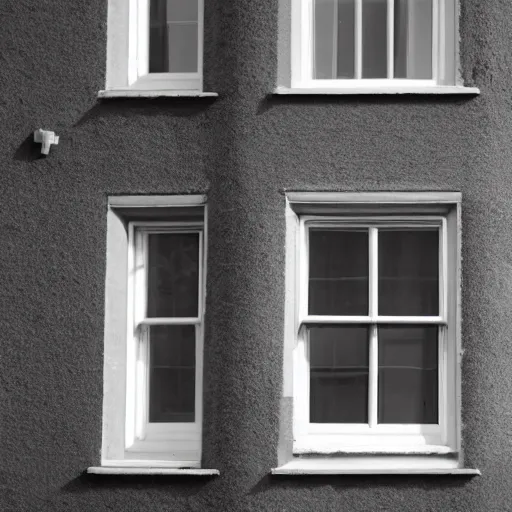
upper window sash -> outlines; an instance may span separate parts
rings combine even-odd
[[[367,323],[382,324],[437,324],[442,325],[447,323],[448,282],[447,237],[446,218],[437,216],[405,217],[340,217],[302,216],[300,220],[299,287],[299,326],[305,324],[363,324]],[[439,310],[438,315],[413,316],[399,315],[393,316],[379,315],[378,310],[378,228],[399,229],[421,229],[430,228],[437,229],[439,233]],[[331,315],[309,314],[308,310],[309,302],[309,264],[310,248],[309,237],[310,229],[321,228],[322,230],[337,229],[363,228],[368,230],[369,242],[368,247],[369,307],[367,315]]]
[[[332,21],[331,32],[319,31],[326,40],[332,36],[333,41],[332,48],[325,44],[321,49],[315,50],[316,31],[315,24],[315,0],[294,0],[292,4],[291,81],[291,88],[345,89],[390,87],[411,89],[411,87],[426,88],[444,85],[459,85],[457,73],[458,31],[457,0],[431,0],[432,22],[425,35],[431,39],[431,55],[425,54],[423,58],[431,59],[426,65],[432,71],[426,76],[424,71],[418,74],[413,69],[417,60],[409,54],[414,44],[413,35],[418,32],[417,22],[425,18],[422,13],[415,18],[408,11],[403,22],[407,28],[405,38],[411,38],[401,45],[405,46],[402,66],[408,71],[404,74],[420,75],[415,78],[403,78],[404,70],[394,66],[398,58],[395,52],[395,25],[397,21],[397,0],[381,0],[382,7],[386,9],[386,15],[382,17],[383,35],[376,48],[386,47],[381,51],[378,77],[365,77],[364,67],[365,41],[363,37],[363,18],[364,0],[353,0],[348,4],[354,9],[347,14],[353,21],[353,35],[349,33],[346,46],[339,42],[337,32],[341,18],[338,20],[338,0],[332,0],[332,13],[324,19],[326,23]],[[332,79],[322,78],[314,65],[320,51],[324,52],[322,68],[332,67]],[[349,53],[344,57],[350,61],[348,75],[337,78],[340,62],[338,53],[345,49]],[[331,6],[324,2],[323,6]]]
[[[189,0],[197,3],[197,20],[192,20],[197,26],[197,69],[193,72],[150,72],[150,14],[151,0],[109,0],[107,43],[107,67],[106,90],[175,91],[202,91],[203,31],[204,22],[203,5],[203,0]],[[174,23],[163,21],[172,29]],[[167,51],[171,46],[167,40]]]

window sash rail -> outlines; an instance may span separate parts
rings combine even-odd
[[[170,318],[156,317],[151,318],[146,318],[140,321],[139,321],[138,325],[143,326],[149,326],[182,325],[197,325],[201,324],[202,320],[200,317],[176,317]]]
[[[424,324],[447,325],[447,321],[445,317],[441,316],[341,316],[319,315],[308,315],[299,320],[299,327],[303,325],[318,324],[406,324],[419,325]]]

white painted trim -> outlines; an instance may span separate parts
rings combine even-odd
[[[394,79],[394,38],[395,34],[394,15],[395,11],[394,7],[395,0],[387,0],[387,79]]]
[[[110,196],[108,199],[108,206],[113,208],[162,207],[200,206],[205,205],[207,199],[207,195],[170,195],[166,196],[156,195],[144,195],[140,196],[134,195],[132,196]],[[156,223],[151,222],[152,225]]]
[[[355,79],[360,81],[362,77],[363,49],[363,36],[362,32],[363,26],[363,9],[362,0],[355,0],[355,5],[354,12],[355,16],[354,27],[355,40],[354,49],[354,61]],[[336,82],[343,82],[340,80],[336,80]],[[308,79],[313,79],[311,75]]]
[[[310,315],[300,319],[300,324],[331,324],[335,325],[352,324],[367,324],[371,323],[378,324],[428,324],[443,325],[447,323],[442,316],[404,316],[400,317],[396,316],[348,316]]]
[[[455,302],[460,285],[459,254],[456,247],[459,234],[459,224],[454,225],[453,212],[460,209],[461,196],[460,192],[377,192],[357,193],[287,192],[286,197],[290,220],[286,224],[295,234],[289,236],[294,243],[287,244],[287,250],[293,253],[294,270],[287,271],[287,276],[295,275],[295,295],[291,295],[292,289],[287,287],[287,310],[296,314],[295,321],[285,323],[286,337],[295,335],[296,343],[289,342],[285,349],[294,363],[292,376],[285,376],[286,381],[293,382],[294,396],[293,428],[294,432],[293,452],[297,454],[376,453],[443,454],[460,452],[460,400],[460,362],[455,362],[454,355],[460,342],[454,335],[459,335],[460,311]],[[380,323],[439,325],[439,425],[377,425],[374,417],[376,401],[371,395],[376,385],[369,386],[369,425],[322,425],[309,423],[309,380],[308,331],[306,324],[328,324],[355,323],[373,325]],[[370,230],[370,248],[375,252],[378,232],[371,236],[372,230],[387,226],[422,227],[434,227],[440,231],[439,257],[440,291],[439,315],[428,317],[380,317],[376,315],[377,303],[376,263],[370,255],[370,310],[367,316],[335,316],[307,315],[308,265],[308,233],[311,226],[330,228],[367,226]],[[343,211],[350,211],[350,204],[355,209],[362,205],[371,205],[382,213],[342,216],[336,215],[336,205]],[[334,204],[333,215],[308,215],[308,207],[312,213],[318,204]],[[411,213],[391,217],[385,214],[396,205],[403,205]],[[377,357],[376,342],[370,357],[376,366]],[[443,204],[447,205],[443,215],[435,215]],[[418,205],[422,205],[421,214],[414,213]],[[293,260],[287,253],[287,262]],[[295,210],[301,211],[300,218]]]
[[[206,197],[202,195],[183,196],[113,196],[108,198],[107,261],[106,312],[104,374],[104,402],[102,466],[125,466],[200,467],[201,453],[202,419],[203,333],[206,252],[205,248],[206,218]],[[147,329],[140,326],[161,325],[196,325],[196,374],[195,421],[191,423],[148,423],[146,411],[147,399],[147,386],[140,387],[148,379],[137,368],[136,362],[145,360],[138,341]],[[199,302],[198,317],[164,319],[146,318],[145,293],[135,293],[146,288],[147,237],[149,233],[169,233],[197,233],[199,237],[200,264],[198,286]],[[120,216],[128,211],[134,215],[140,208],[169,207],[196,207],[202,206],[204,210],[203,221],[172,222],[172,209],[168,221],[155,221],[129,222],[127,231]],[[125,263],[116,261],[122,257],[126,258]],[[114,284],[109,284],[115,275]],[[117,207],[121,213],[116,213]]]
[[[199,469],[200,467],[198,462],[185,460],[179,461],[169,461],[158,459],[148,459],[144,460],[134,459],[103,459],[101,467],[111,467],[122,468],[126,467],[141,468],[159,468],[182,469]]]
[[[203,86],[203,79],[204,9],[203,0],[193,0],[198,2],[198,55],[198,68],[196,73],[149,73],[149,0],[109,0],[108,7],[107,34],[107,63],[106,86],[104,91],[100,91],[99,96],[103,98],[127,96],[138,97],[172,96],[169,91],[179,92],[178,96],[199,96]]]
[[[340,205],[344,203],[355,204],[375,203],[379,205],[396,204],[409,204],[413,205],[420,204],[460,203],[462,199],[461,192],[435,192],[425,191],[411,192],[407,191],[401,192],[302,192],[287,191],[286,196],[293,210],[294,203],[311,203],[312,205],[318,203],[324,204],[331,203]]]
[[[442,475],[475,476],[481,475],[481,472],[477,469],[459,467],[453,460],[437,457],[393,457],[389,456],[383,457],[372,456],[368,457],[318,458],[297,458],[281,466],[271,470],[272,475],[369,475],[373,474],[406,475],[418,474],[427,475]]]
[[[113,467],[102,466],[98,467],[89,467],[86,473],[100,475],[157,475],[180,476],[216,476],[220,475],[220,471],[215,469],[186,469],[158,467]]]
[[[155,98],[160,97],[195,98],[215,98],[219,96],[218,93],[212,92],[205,92],[189,90],[185,91],[179,90],[153,90],[131,89],[113,89],[109,90],[100,90],[98,93],[98,98],[121,98],[125,97],[130,98]]]
[[[322,80],[315,80],[313,74],[314,44],[314,17],[313,0],[292,0],[291,23],[291,81],[292,89],[277,88],[275,94],[446,94],[470,93],[457,90],[463,83],[457,73],[458,55],[458,0],[433,0],[432,19],[432,54],[433,79],[430,81],[437,91],[430,90],[423,80],[408,80],[418,84],[406,87],[402,90],[397,90],[396,84],[404,80],[393,78],[393,60],[388,58],[387,67],[387,78],[374,83],[369,90],[362,92],[359,83],[371,81],[362,79],[362,0],[355,1],[354,35],[354,79],[337,79],[329,86],[321,84]],[[392,55],[393,8],[390,8],[385,22],[388,27],[388,47],[386,55]],[[452,86],[452,91],[441,90],[440,86]],[[308,88],[314,88],[316,92],[306,92]],[[478,94],[478,89],[473,88],[472,94]],[[388,1],[388,6],[392,7],[394,2]],[[321,92],[321,88],[330,89]],[[345,92],[340,90],[346,87]]]
[[[480,89],[475,87],[453,86],[447,86],[443,85],[428,87],[417,87],[413,86],[397,88],[391,84],[383,87],[368,86],[364,87],[326,88],[309,88],[297,86],[293,87],[278,86],[274,89],[273,94],[280,95],[406,95],[410,94],[415,95],[468,95],[472,96],[480,94]]]

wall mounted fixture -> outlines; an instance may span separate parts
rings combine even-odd
[[[51,144],[58,145],[59,141],[59,137],[54,132],[41,129],[39,129],[34,132],[34,142],[42,144],[41,151],[42,154],[47,155],[49,154]]]

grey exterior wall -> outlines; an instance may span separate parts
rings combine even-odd
[[[220,93],[218,100],[136,100],[98,101],[95,93],[104,86],[107,0],[3,0],[0,5],[0,325],[0,510],[7,511],[352,511],[500,511],[512,509],[512,450],[510,420],[512,413],[512,182],[512,3],[508,0],[461,0],[461,59],[467,84],[482,88],[478,98],[438,97],[272,97],[277,75],[278,0],[206,0],[206,90]],[[483,476],[471,479],[448,477],[336,477],[270,478],[269,469],[277,465],[284,312],[284,195],[283,190],[455,190],[463,192],[463,436],[467,466],[481,468]],[[106,208],[107,194],[208,192],[209,202],[209,244],[205,391],[204,465],[222,470],[216,479],[87,477],[82,471],[100,462],[102,397]],[[38,158],[39,147],[31,143],[31,131],[40,127],[55,130],[62,138],[46,160]]]

